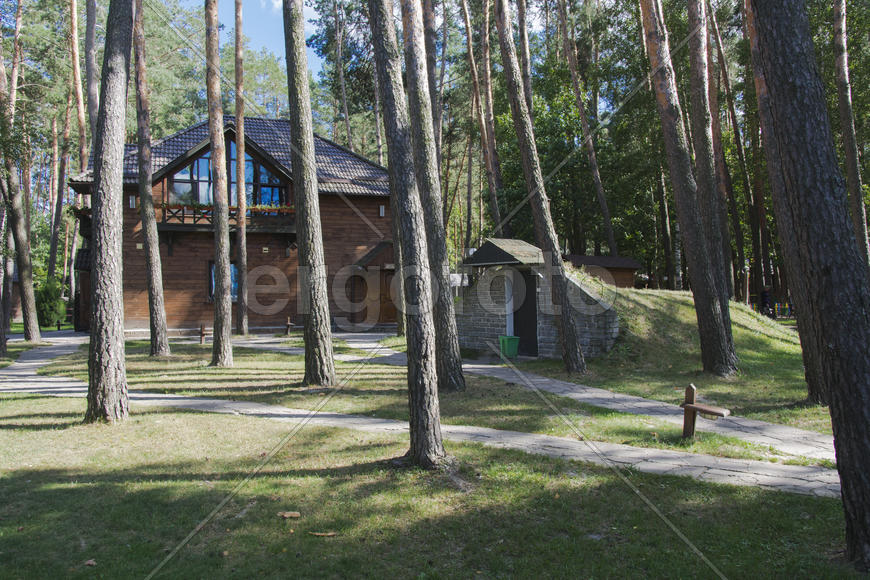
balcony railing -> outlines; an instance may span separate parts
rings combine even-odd
[[[194,225],[212,225],[214,216],[214,206],[207,205],[162,204],[162,223],[169,224]],[[286,206],[253,206],[247,208],[247,224],[286,222],[295,216],[295,208]],[[239,219],[239,208],[234,206],[229,208],[229,221],[231,225],[238,225]]]

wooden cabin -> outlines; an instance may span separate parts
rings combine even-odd
[[[332,322],[348,330],[367,322],[395,323],[395,309],[379,309],[384,301],[370,296],[388,296],[393,267],[389,184],[386,169],[321,136],[314,136],[321,218]],[[289,120],[245,118],[245,189],[248,211],[241,216],[237,207],[235,127],[233,116],[225,119],[227,168],[229,181],[230,227],[234,301],[236,284],[236,233],[240,220],[245,220],[247,233],[249,326],[253,329],[284,329],[288,320],[299,324],[303,313],[297,299],[299,279]],[[202,122],[154,143],[152,188],[160,245],[167,321],[170,331],[189,332],[212,327],[214,249],[211,154],[207,122]],[[138,204],[138,163],[136,147],[128,144],[124,160],[124,201],[123,276],[125,327],[130,331],[150,328],[143,233]],[[78,278],[75,317],[76,329],[87,329],[90,310],[90,252],[91,218],[89,208],[77,211],[85,243],[75,261]],[[91,195],[94,184],[91,171],[70,180],[71,187],[80,194]],[[378,260],[367,259],[375,249]]]

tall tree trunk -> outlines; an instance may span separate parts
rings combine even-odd
[[[428,254],[433,284],[435,284],[433,317],[436,335],[436,355],[438,386],[440,392],[460,391],[465,388],[453,300],[449,277],[450,271],[445,232],[446,221],[442,222],[442,205],[440,181],[432,122],[426,71],[423,22],[420,0],[401,0],[404,48],[412,141],[418,188],[422,204],[428,244]]]
[[[495,6],[496,22],[514,126],[518,139],[526,185],[533,194],[530,200],[537,243],[544,252],[545,267],[550,278],[552,290],[552,299],[556,314],[556,321],[561,343],[563,361],[568,372],[585,372],[586,366],[580,344],[572,306],[569,300],[568,283],[544,185],[543,177],[536,148],[533,125],[523,96],[522,81],[511,29],[510,10],[506,0],[496,0]]]
[[[21,163],[21,171],[23,180],[22,184],[23,194],[23,201],[25,212],[25,220],[28,240],[32,240],[31,230],[32,199],[32,145],[29,135],[26,133],[27,129],[25,128],[23,157]]]
[[[10,205],[8,194],[5,192],[3,196],[7,214],[6,224],[3,243],[5,248],[5,258],[3,259],[4,279],[3,291],[4,295],[10,297],[2,304],[6,328],[6,333],[10,332],[11,327],[12,311],[13,282],[16,257],[14,238],[11,222],[9,209]],[[6,185],[4,181],[0,179],[0,186],[6,191]]]
[[[670,220],[667,198],[667,191],[664,170],[660,166],[659,171],[659,177],[656,189],[658,200],[659,211],[661,224],[661,240],[663,249],[665,264],[665,270],[667,278],[667,288],[671,290],[677,289],[676,282],[676,272],[674,256],[674,249],[671,231]]]
[[[499,225],[501,221],[500,212],[498,205],[497,193],[501,186],[500,181],[500,170],[497,174],[496,166],[497,158],[493,155],[494,147],[490,150],[490,140],[488,134],[488,128],[483,105],[476,61],[473,49],[471,21],[467,3],[467,0],[460,0],[464,18],[466,33],[466,49],[472,84],[472,97],[481,140],[481,146],[489,191],[490,214],[496,227],[495,236],[502,235]]]
[[[146,70],[146,43],[144,25],[144,0],[135,0],[134,39],[138,145],[138,176],[139,210],[143,233],[146,263],[146,275],[148,290],[150,330],[150,356],[168,356],[170,352],[164,301],[162,274],[159,240],[152,193],[152,162],[149,93]]]
[[[68,259],[67,270],[69,274],[69,299],[74,301],[77,281],[74,268],[75,260],[78,244],[79,224],[78,220],[73,220],[73,225],[71,235],[71,247]]]
[[[41,338],[37,319],[30,248],[23,204],[21,187],[15,160],[8,150],[3,152],[6,174],[5,192],[4,197],[7,204],[8,223],[14,240],[15,256],[19,274],[19,288],[24,324],[25,341],[38,342]],[[2,52],[0,52],[0,132],[4,136],[10,136],[14,126],[14,94],[9,91]],[[11,273],[7,271],[7,275],[11,282]],[[17,81],[8,83],[15,86]],[[17,48],[13,46],[13,54]]]
[[[71,145],[70,134],[72,99],[73,99],[71,86],[67,96],[62,138],[62,145],[59,157],[59,164],[56,187],[56,195],[51,232],[49,257],[47,271],[48,277],[54,277],[56,271],[57,257],[61,227],[63,220],[63,211],[66,186],[66,172]]]
[[[242,0],[235,0],[235,83],[236,167],[237,225],[237,277],[238,281],[237,298],[237,332],[242,335],[247,335],[249,331],[247,307],[248,303],[247,258],[247,202],[246,179],[245,136],[244,53],[243,14]]]
[[[402,82],[401,59],[393,23],[391,0],[369,0],[370,23],[385,113],[385,123],[389,161],[388,165],[392,190],[397,199],[398,212],[391,217],[400,223],[401,238],[393,242],[400,245],[403,264],[402,269],[407,307],[405,311],[407,336],[410,446],[407,456],[409,460],[424,467],[435,467],[445,459],[440,423],[435,350],[435,330],[432,318],[433,305],[423,212],[416,181],[408,116]]]
[[[714,68],[712,60],[712,46],[710,36],[707,38],[710,87],[710,103],[712,118],[713,147],[716,166],[717,184],[720,198],[727,202],[737,253],[735,272],[730,281],[729,295],[736,296],[742,292],[746,273],[745,268],[745,258],[742,228],[730,171],[725,156],[719,111],[719,93],[718,72],[714,73]],[[729,237],[723,234],[723,253],[726,263],[731,261],[732,250]],[[723,232],[727,225],[722,223]]]
[[[308,70],[304,32],[303,0],[284,0],[285,45],[288,77],[292,153],[291,159],[296,201],[300,273],[304,272],[301,297],[304,310],[305,384],[326,386],[335,384],[335,377],[327,289],[327,278],[322,237],[311,108],[308,81]]]
[[[93,260],[91,276],[92,294],[91,304],[88,403],[84,422],[106,421],[111,422],[125,419],[129,412],[125,359],[122,257],[123,223],[123,198],[122,193],[126,106],[132,38],[132,0],[111,0],[108,13],[99,110],[95,145],[92,252]]]
[[[523,91],[530,117],[534,120],[534,111],[532,95],[531,74],[531,61],[528,32],[526,18],[526,0],[516,0],[517,8],[518,28],[519,50],[520,62],[523,84]]]
[[[382,113],[380,101],[380,92],[377,72],[373,70],[372,79],[373,77],[374,99],[374,112],[376,135],[376,143],[378,164],[382,166],[384,165],[383,149],[383,138],[382,134],[383,128]]]
[[[736,370],[737,362],[718,297],[718,290],[711,266],[707,241],[704,237],[704,227],[698,206],[697,191],[687,139],[681,117],[681,111],[660,0],[641,0],[642,18],[649,58],[653,74],[653,81],[674,193],[691,283],[699,328],[703,368],[707,371],[722,376],[732,375]]]
[[[865,260],[870,264],[870,246],[868,242],[867,216],[864,202],[854,118],[852,107],[851,87],[849,75],[846,24],[846,0],[836,0],[834,4],[835,12],[834,48],[839,112],[846,170],[846,181],[848,189],[854,231],[859,248]]]
[[[78,19],[78,9],[77,0],[69,0],[70,12],[70,57],[72,68],[72,81],[76,107],[79,136],[79,171],[83,173],[87,170],[88,152],[88,146],[87,127],[85,119],[85,108],[83,94],[79,50]]]
[[[51,124],[52,139],[51,152],[50,174],[48,186],[48,205],[47,209],[48,217],[48,222],[53,228],[54,219],[55,201],[57,193],[57,179],[59,148],[59,143],[57,125],[57,118],[53,114]]]
[[[695,145],[695,173],[699,207],[704,227],[704,237],[708,245],[708,256],[713,274],[727,338],[733,352],[729,301],[731,293],[728,281],[730,275],[730,244],[728,237],[725,198],[719,195],[717,187],[717,178],[713,145],[712,115],[709,98],[710,92],[707,47],[707,21],[704,0],[688,0],[688,17],[689,29],[696,32],[689,37],[691,107],[690,115]],[[729,251],[725,253],[726,245]]]
[[[88,98],[87,103],[88,117],[91,134],[91,143],[96,143],[96,131],[99,102],[99,82],[97,65],[96,36],[97,14],[97,0],[86,0],[86,22],[85,45],[85,62],[86,82]]]
[[[513,234],[509,219],[503,221],[499,206],[498,198],[503,187],[500,161],[497,150],[496,144],[491,77],[490,40],[490,16],[492,0],[483,0],[483,26],[481,32],[481,45],[482,59],[480,75],[480,91],[482,98],[486,131],[488,155],[491,161],[495,189],[490,188],[490,199],[489,208],[494,227],[494,234],[499,237],[511,238]],[[466,32],[470,36],[470,29]]]
[[[228,210],[226,151],[220,82],[219,28],[217,9],[217,0],[205,0],[205,19],[206,39],[208,120],[211,151],[211,168],[213,201],[215,253],[214,268],[214,310],[212,366],[233,367],[232,328],[231,273]]]
[[[828,379],[825,375],[823,356],[824,351],[829,348],[817,324],[811,323],[819,306],[811,301],[811,288],[806,272],[798,276],[791,276],[792,300],[796,306],[798,314],[798,331],[802,348],[805,376],[808,389],[808,400],[815,403],[826,404],[828,394],[826,388]],[[774,130],[770,99],[764,72],[760,65],[763,57],[757,53],[760,48],[751,8],[746,0],[744,5],[746,36],[750,43],[753,75],[753,81],[750,85],[756,97],[757,109],[757,118],[763,123],[764,133],[772,133],[764,137],[765,154],[772,160],[780,158],[779,139],[774,136]],[[768,171],[772,190],[782,192],[787,190],[787,185],[782,182],[783,175],[782,171],[773,171],[769,166]],[[795,242],[784,236],[787,253],[786,260],[793,255]],[[782,211],[777,210],[779,217],[785,217]],[[784,224],[786,229],[780,232],[786,232],[789,224]],[[760,145],[756,144],[755,149],[760,151]],[[802,319],[806,320],[806,324],[799,324]],[[760,195],[760,187],[755,194]],[[761,165],[759,159],[755,165]],[[805,317],[801,317],[801,312],[805,313]]]
[[[350,123],[346,85],[344,71],[343,51],[344,35],[344,8],[342,0],[333,0],[333,12],[335,32],[336,54],[336,66],[338,73],[340,89],[342,109],[344,120],[346,133],[347,145],[350,150],[354,152],[354,148]]]
[[[603,225],[607,239],[609,250],[612,255],[618,255],[619,253],[614,233],[608,204],[599,170],[593,137],[588,121],[586,110],[584,92],[579,75],[576,49],[573,38],[570,32],[574,27],[569,27],[569,16],[567,11],[566,0],[558,0],[560,25],[564,51],[567,56],[576,105],[580,114],[581,127],[584,144],[596,193],[603,219]]]
[[[0,357],[6,357],[8,353],[7,348],[7,304],[11,305],[11,282],[8,286],[10,291],[7,291],[6,271],[0,264]],[[5,235],[8,224],[6,207],[7,207],[6,201],[5,188],[0,179],[0,239],[5,239]],[[4,263],[6,258],[3,258]]]
[[[436,81],[437,41],[437,28],[435,14],[434,0],[422,0],[423,8],[423,19],[425,43],[426,69],[428,81],[428,87],[431,104],[432,120],[437,158],[439,169],[441,165],[442,127],[442,112],[441,99]],[[442,2],[445,21],[447,17],[446,8],[446,2]],[[446,37],[443,44],[443,50],[446,51]]]
[[[754,207],[753,195],[744,148],[744,144],[736,111],[736,107],[728,70],[728,62],[723,48],[716,15],[709,0],[707,0],[707,7],[711,28],[711,35],[716,45],[723,90],[726,98],[728,112],[727,116],[731,124],[739,166],[740,179],[743,187],[747,207]],[[739,268],[744,278],[741,283],[742,294],[747,286],[746,277],[750,275],[746,265],[746,258],[742,232],[736,228],[734,234],[737,242],[738,252]],[[733,186],[730,189],[732,196],[729,200],[732,215],[737,217],[737,203],[733,196]],[[760,240],[752,236],[753,252],[756,257],[760,251]],[[751,209],[748,216],[751,225],[754,221]],[[747,292],[742,300],[749,303],[749,296]],[[739,216],[735,225],[739,225]]]
[[[866,347],[870,340],[870,269],[855,243],[854,229],[850,220],[846,185],[841,176],[827,112],[824,88],[818,73],[805,3],[794,0],[772,2],[749,2],[746,16],[751,33],[753,67],[759,70],[763,84],[757,91],[768,103],[760,108],[775,210],[789,281],[801,279],[811,308],[798,308],[798,327],[812,327],[820,336],[823,347],[818,353],[828,395],[846,524],[846,557],[863,570],[870,568],[870,474],[865,468],[866,457],[870,456],[870,355]]]
[[[463,249],[466,251],[471,247],[472,239],[473,205],[473,190],[472,173],[473,151],[473,143],[472,134],[469,130],[467,150],[468,148],[468,165],[466,189],[466,229]]]

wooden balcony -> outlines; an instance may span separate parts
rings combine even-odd
[[[161,204],[157,209],[158,229],[166,231],[213,231],[214,208],[210,205],[189,205]],[[284,206],[255,206],[248,208],[245,216],[246,230],[254,232],[295,233],[295,208]],[[230,229],[234,231],[238,226],[240,218],[238,207],[232,206],[229,209],[229,221]]]

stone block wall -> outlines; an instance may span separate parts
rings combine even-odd
[[[505,304],[506,279],[504,270],[488,267],[471,287],[463,287],[455,306],[460,347],[479,350],[488,350],[488,343],[498,344],[498,336],[507,333],[507,318]],[[606,354],[614,345],[619,333],[618,318],[610,296],[596,296],[573,280],[569,279],[569,294],[584,356],[594,358]],[[537,318],[538,356],[545,358],[562,358],[551,295],[550,282],[542,270],[536,270],[538,283],[537,292]]]
[[[612,304],[604,297],[594,296],[577,282],[569,277],[569,297],[573,310],[581,348],[585,358],[595,358],[606,354],[614,345],[619,333],[618,317]],[[561,350],[551,297],[550,279],[545,276],[538,278],[538,352],[540,357],[549,358],[561,358]]]
[[[503,275],[499,275],[495,269],[489,268],[473,285],[461,288],[460,295],[455,304],[457,325],[460,347],[485,351],[489,351],[489,343],[493,343],[497,349],[499,342],[498,336],[507,334],[507,323],[505,305],[506,279]]]

